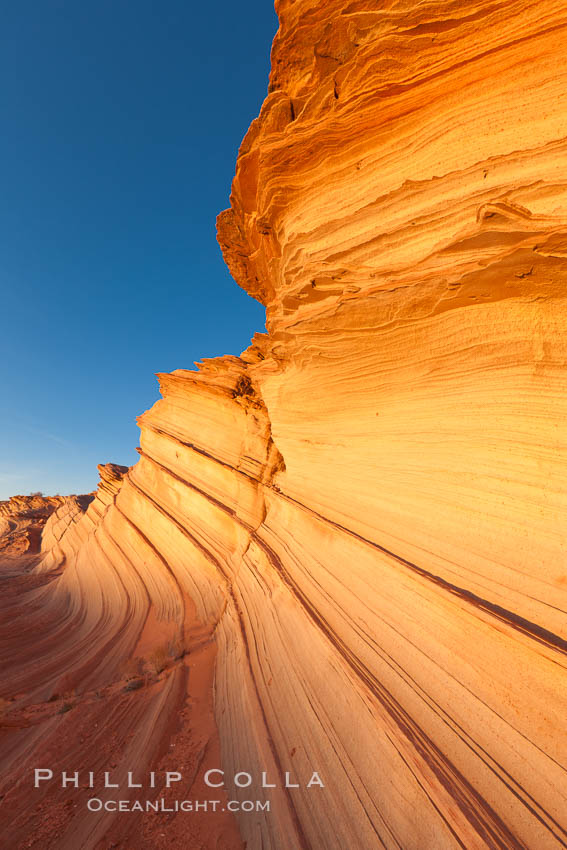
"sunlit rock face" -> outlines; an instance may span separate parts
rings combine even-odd
[[[248,849],[551,850],[567,846],[565,717],[567,711],[565,522],[567,202],[566,6],[558,2],[382,2],[277,2],[281,26],[274,42],[269,94],[240,149],[229,210],[219,216],[219,242],[236,281],[267,307],[267,328],[240,357],[221,357],[159,378],[163,398],[141,417],[140,461],[128,471],[103,466],[98,494],[85,513],[65,504],[48,521],[37,575],[57,576],[41,590],[44,606],[56,606],[75,639],[36,682],[46,700],[64,674],[78,691],[110,687],[128,656],[146,656],[164,641],[180,641],[190,654],[169,664],[169,674],[131,697],[135,711],[116,728],[147,742],[148,712],[160,705],[162,750],[182,719],[183,667],[205,640],[215,646],[214,727],[208,733],[228,778],[241,769],[255,776],[253,789],[229,787],[232,799],[270,799],[272,812],[238,815],[239,832]],[[241,847],[231,822],[218,822],[201,845]],[[95,838],[71,820],[59,847]],[[159,747],[138,748],[137,763],[147,769],[158,762]],[[106,814],[93,833],[99,841],[114,823]],[[9,751],[13,762],[27,752],[23,739]],[[306,787],[315,770],[326,787]],[[276,788],[260,789],[262,771]]]
[[[281,2],[280,28],[273,47],[270,93],[241,147],[229,210],[219,217],[219,238],[227,262],[238,283],[266,305],[268,336],[262,347],[263,360],[248,369],[268,412],[272,438],[285,463],[265,492],[266,514],[249,555],[268,588],[240,573],[251,615],[248,630],[264,647],[251,664],[272,739],[286,766],[299,757],[324,768],[332,814],[318,806],[313,792],[290,794],[308,843],[329,846],[553,848],[565,843],[565,746],[560,719],[565,711],[565,437],[567,195],[566,76],[558,57],[566,47],[567,8],[558,2],[406,3]]]
[[[21,495],[13,496],[8,500],[0,502],[0,558],[5,559],[24,557],[36,553],[39,548],[42,531],[48,519],[57,508],[67,500],[64,496],[46,497],[39,493],[27,496]],[[77,497],[66,497],[72,499]]]

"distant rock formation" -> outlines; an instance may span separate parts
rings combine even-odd
[[[18,514],[43,514],[48,515],[60,505],[66,497],[57,496],[47,497],[38,492],[30,495],[18,495],[10,497],[7,501],[0,501],[0,517],[5,517],[14,516]]]
[[[95,717],[97,691],[114,707],[87,743],[75,743],[77,768],[111,728],[129,739],[113,755],[117,771],[152,768],[197,720],[186,675],[204,645],[215,647],[214,723],[181,747],[196,777],[218,757],[228,778],[238,771],[278,778],[275,789],[229,787],[230,798],[271,800],[271,811],[236,815],[247,850],[496,850],[556,850],[567,845],[566,649],[566,443],[567,121],[565,56],[567,7],[556,0],[376,3],[360,0],[280,0],[269,95],[241,145],[229,209],[218,217],[219,244],[236,281],[267,307],[267,328],[240,357],[222,357],[159,377],[162,399],[140,417],[140,461],[128,471],[103,466],[98,494],[85,512],[66,502],[47,523],[39,565],[44,643],[20,659],[3,686],[25,690],[22,704],[32,706],[70,686]],[[56,848],[93,847],[111,833],[138,847],[153,846],[140,823],[104,813],[83,820],[64,813]],[[233,821],[219,815],[199,827],[179,815],[165,827],[168,845],[197,829],[201,847],[241,847]],[[23,808],[24,767],[38,758],[27,729],[12,735],[3,763],[17,782],[8,799]],[[145,689],[124,698],[116,689],[126,659],[154,657],[154,672]],[[43,721],[54,736],[68,714]],[[16,819],[5,834],[15,842],[23,833]],[[155,653],[165,645],[169,653],[160,673]],[[305,786],[315,770],[326,788]],[[286,771],[297,787],[283,788]],[[51,660],[37,670],[40,652]]]
[[[87,497],[63,497],[59,496],[45,497],[39,493],[13,496],[8,501],[0,501],[0,557],[5,558],[11,556],[20,557],[26,553],[32,555],[39,551],[40,540],[42,531],[50,515],[67,500],[78,498],[83,499]]]

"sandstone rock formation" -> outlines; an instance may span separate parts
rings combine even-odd
[[[43,555],[33,574],[46,583],[28,592],[45,639],[32,651],[26,643],[3,687],[22,695],[13,715],[34,728],[10,730],[3,762],[14,782],[6,795],[19,814],[7,831],[15,847],[25,833],[25,770],[41,754],[63,766],[65,755],[53,742],[68,719],[36,707],[71,687],[90,719],[89,743],[72,733],[76,765],[108,750],[94,717],[118,736],[113,756],[117,772],[173,763],[167,744],[177,744],[196,783],[207,765],[268,775],[278,788],[227,788],[232,799],[270,799],[271,813],[238,814],[238,830],[248,849],[551,850],[567,846],[565,713],[567,708],[565,519],[567,200],[566,7],[555,0],[484,0],[476,3],[348,0],[280,0],[269,94],[240,149],[229,210],[219,216],[219,242],[235,280],[267,307],[267,328],[241,356],[207,360],[194,370],[158,376],[163,398],[141,417],[140,461],[128,471],[103,466],[99,491],[86,511],[66,502],[51,516],[43,536]],[[235,821],[222,814],[198,823],[176,815],[158,835],[144,822],[62,810],[56,848],[99,847],[110,833],[131,846],[240,847]],[[118,685],[127,657],[148,659],[166,644],[170,649],[164,671],[126,697]],[[214,722],[205,716],[214,653]],[[201,683],[200,713],[191,690],[192,675]],[[315,770],[326,787],[304,787]],[[300,787],[282,788],[285,771]]]
[[[0,501],[0,553],[3,558],[23,556],[26,552],[31,555],[38,551],[42,531],[48,518],[66,499],[59,496],[47,497],[38,493],[27,496],[22,495],[12,496],[8,501]],[[84,499],[89,497],[79,497]]]

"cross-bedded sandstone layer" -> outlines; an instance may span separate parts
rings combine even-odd
[[[228,778],[238,770],[278,777],[278,787],[252,793],[271,802],[271,813],[240,814],[237,821],[248,850],[380,848],[403,850],[552,850],[567,846],[564,714],[567,709],[565,595],[566,443],[567,72],[564,66],[567,8],[556,0],[462,2],[281,0],[268,97],[240,149],[229,210],[219,216],[219,240],[236,281],[267,307],[267,328],[240,357],[224,357],[159,377],[163,398],[141,417],[141,460],[125,474],[103,467],[100,491],[86,513],[64,504],[49,521],[36,574],[50,580],[36,597],[38,616],[57,610],[51,629],[73,635],[72,646],[47,641],[14,675],[23,691],[38,656],[50,659],[22,701],[35,705],[61,690],[60,676],[88,701],[100,688],[112,698],[126,658],[151,659],[162,645],[169,646],[165,668],[129,697],[130,716],[116,729],[133,736],[118,760],[122,772],[136,752],[140,767],[151,768],[177,729],[198,728],[197,713],[183,717],[187,670],[203,645],[215,647],[214,723],[185,752],[196,774],[217,755]],[[97,846],[121,821],[104,816],[87,822],[67,815],[56,847]],[[168,845],[193,847],[177,816],[165,829]],[[238,847],[233,821],[214,819],[216,840]],[[25,767],[31,739],[23,733],[8,755]],[[231,797],[250,800],[251,789],[229,788]],[[326,788],[304,786],[316,769]],[[281,788],[286,771],[300,787]],[[127,840],[143,841],[140,824]]]

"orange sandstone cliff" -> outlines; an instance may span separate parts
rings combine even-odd
[[[12,847],[213,847],[282,850],[458,850],[553,850],[567,846],[567,749],[563,727],[567,709],[565,524],[567,200],[567,7],[558,0],[482,0],[473,3],[408,0],[280,0],[268,97],[240,147],[230,209],[218,216],[219,242],[235,280],[267,308],[267,328],[241,356],[206,360],[197,370],[160,375],[161,400],[140,417],[140,460],[131,470],[101,466],[101,485],[90,506],[67,500],[52,514],[43,532],[41,557],[16,601],[20,640],[1,686],[8,701],[1,764],[11,778],[4,791],[12,817],[5,828]],[[70,771],[69,748],[85,769],[146,770],[185,767],[188,794],[206,793],[199,778],[207,766],[277,778],[277,788],[228,788],[229,798],[271,800],[271,811],[192,819],[180,813],[161,823],[58,805],[56,829],[31,810],[25,770],[51,763]],[[136,676],[124,679],[126,659],[138,666]],[[314,770],[326,787],[305,787]],[[282,788],[286,771],[300,787]],[[14,641],[9,620],[0,638]],[[81,706],[89,729],[75,719]]]

